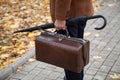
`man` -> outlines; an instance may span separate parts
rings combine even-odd
[[[65,31],[65,29],[68,29],[69,33],[71,37],[78,37],[83,38],[84,28],[86,24],[86,22],[84,22],[84,23],[81,27],[81,24],[77,24],[69,26],[66,26],[66,20],[71,19],[69,18],[73,18],[81,16],[91,16],[93,15],[93,11],[92,0],[50,0],[50,10],[52,19],[54,23],[56,29],[58,33],[62,34],[66,34]],[[64,80],[83,80],[84,72],[84,71],[83,69],[80,73],[76,73],[65,69],[65,77],[66,79]]]

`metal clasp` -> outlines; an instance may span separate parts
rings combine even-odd
[[[58,40],[61,41],[64,39],[65,39],[66,36],[65,36],[61,34],[58,35]]]

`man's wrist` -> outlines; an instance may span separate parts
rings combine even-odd
[[[56,19],[55,22],[55,28],[58,30],[62,29],[62,30],[66,29],[66,20],[60,20]]]

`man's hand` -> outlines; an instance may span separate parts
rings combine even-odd
[[[65,30],[66,28],[66,21],[64,20],[55,20],[55,25],[54,23],[56,30]]]

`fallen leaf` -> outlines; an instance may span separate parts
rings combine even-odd
[[[3,59],[10,57],[10,54],[6,53],[7,54],[2,54],[1,53],[0,58]]]
[[[97,60],[101,59],[101,56],[93,56],[94,61],[95,60]]]
[[[120,79],[120,74],[112,74],[114,75],[109,75],[111,78],[116,79]]]
[[[1,70],[6,67],[2,65],[1,67],[0,65],[0,70]]]
[[[19,28],[20,23],[15,21],[14,24],[11,24],[11,28],[16,29],[14,28]]]
[[[0,25],[0,29],[4,28],[2,27],[4,26]]]
[[[9,63],[11,63],[15,62],[18,58],[11,58],[9,61]]]
[[[27,50],[21,50],[17,52],[20,56],[24,54],[26,51]]]
[[[28,59],[28,62],[32,62],[35,61],[35,58],[32,58]]]
[[[95,37],[99,37],[101,35],[99,34],[95,34]]]
[[[113,50],[111,48],[107,48],[108,52],[109,51]]]
[[[92,0],[93,3],[97,2],[99,0]]]
[[[84,36],[88,37],[87,36],[91,35],[91,32],[86,32],[85,31]]]
[[[109,7],[113,7],[117,4],[108,4]]]
[[[17,69],[17,71],[21,71],[22,70],[22,66],[18,66]]]

